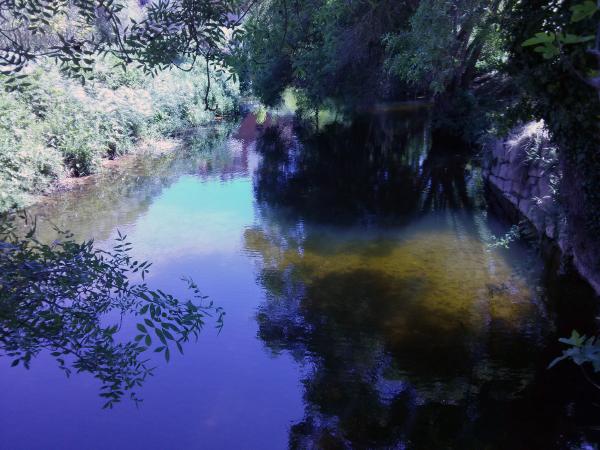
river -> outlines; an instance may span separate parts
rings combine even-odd
[[[285,117],[259,125],[251,115],[234,128],[206,130],[182,152],[156,158],[135,160],[124,167],[90,179],[71,191],[57,194],[30,211],[39,217],[42,237],[50,240],[49,222],[72,231],[77,239],[94,238],[99,246],[110,246],[119,231],[128,235],[136,257],[153,261],[148,284],[185,297],[181,276],[193,277],[204,294],[227,312],[220,332],[209,319],[199,339],[168,363],[158,358],[156,374],[140,389],[141,405],[125,400],[109,410],[102,410],[96,381],[90,374],[75,374],[67,378],[50,355],[42,352],[27,370],[1,357],[0,447],[7,450],[103,449],[461,448],[583,448],[595,439],[593,395],[574,366],[566,363],[548,371],[547,364],[562,351],[557,339],[574,329],[594,330],[594,298],[589,288],[574,278],[549,276],[536,248],[516,240],[507,249],[489,245],[511,227],[488,211],[484,188],[471,154],[454,143],[430,137],[424,115],[385,111],[373,113],[351,124],[326,126],[318,137],[302,136]]]

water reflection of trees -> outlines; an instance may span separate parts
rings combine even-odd
[[[452,208],[472,207],[473,202],[468,193],[468,185],[472,180],[465,170],[466,156],[459,146],[441,141],[432,146],[427,127],[427,118],[422,114],[380,114],[360,117],[349,126],[336,123],[329,125],[319,134],[300,142],[287,126],[267,130],[256,146],[263,159],[255,175],[255,186],[257,199],[289,210],[306,218],[317,218],[321,221],[391,221],[405,220],[417,212],[445,207]]]
[[[386,117],[332,133],[323,133],[304,147],[287,129],[283,134],[270,130],[259,145],[263,159],[255,176],[255,186],[262,222],[245,232],[246,249],[258,256],[258,279],[267,295],[258,312],[259,336],[273,353],[289,352],[304,369],[304,418],[290,427],[290,448],[555,448],[565,430],[565,399],[547,401],[561,381],[549,380],[546,368],[548,357],[539,351],[553,337],[544,317],[544,305],[534,302],[525,281],[514,275],[503,259],[492,256],[481,242],[452,235],[417,234],[398,243],[395,237],[374,235],[360,243],[348,228],[335,226],[340,222],[402,222],[431,210],[467,210],[478,204],[465,171],[465,158],[445,148],[428,152],[423,129],[409,121],[398,128],[384,126]],[[456,219],[466,228],[472,227],[472,215],[462,214]]]
[[[542,336],[540,329],[535,327],[533,312],[523,305],[515,311],[500,311],[509,297],[503,296],[491,305],[478,305],[475,299],[437,308],[421,293],[428,289],[437,289],[427,277],[394,277],[372,267],[349,269],[344,265],[321,276],[314,275],[332,260],[332,254],[325,249],[322,253],[310,244],[310,231],[304,230],[306,240],[298,246],[278,247],[281,228],[274,234],[276,239],[255,229],[247,232],[248,247],[262,256],[259,281],[266,289],[267,299],[258,312],[259,336],[274,353],[289,352],[305,369],[304,387],[305,417],[290,430],[290,445],[295,448],[370,448],[379,447],[400,448],[411,443],[444,448],[463,439],[465,444],[472,445],[483,443],[472,430],[498,418],[488,416],[493,411],[506,410],[536,376],[532,357]],[[472,293],[468,285],[464,296],[470,297]],[[498,427],[497,431],[510,424],[509,420]],[[342,251],[341,259],[351,257]],[[491,430],[497,439],[502,435]],[[253,233],[262,234],[259,240]]]

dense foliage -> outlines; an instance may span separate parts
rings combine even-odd
[[[385,58],[385,47],[382,37],[408,20],[409,14],[405,2],[397,1],[364,2],[326,1],[315,0],[300,2],[288,2],[284,0],[269,0],[260,3],[253,11],[246,25],[246,32],[241,51],[241,76],[251,82],[253,90],[267,104],[277,103],[286,86],[294,88],[299,92],[304,107],[317,108],[329,100],[352,105],[366,100],[386,88],[381,82],[380,70]]]
[[[497,53],[489,48],[498,45],[494,26],[497,22],[499,3],[484,0],[432,1],[320,1],[288,2],[284,0],[266,0],[254,9],[246,25],[246,32],[239,52],[241,77],[251,83],[254,92],[267,104],[277,103],[286,87],[294,88],[301,99],[301,106],[312,109],[333,104],[339,108],[368,104],[381,100],[404,100],[417,97],[434,98],[447,91],[455,91],[467,85],[475,76],[482,60],[489,67]]]
[[[543,119],[557,147],[562,175],[560,186],[572,246],[576,257],[593,272],[600,273],[600,193],[600,153],[598,149],[598,118],[600,114],[600,104],[593,76],[597,74],[598,64],[596,53],[598,46],[594,41],[599,40],[597,8],[590,2],[567,3],[556,1],[527,0],[509,3],[504,23],[504,31],[509,44],[510,56],[505,69],[520,88],[521,95],[515,109],[516,116],[524,120],[533,118]]]
[[[172,138],[214,120],[215,115],[232,115],[237,109],[237,85],[223,76],[212,74],[210,103],[212,111],[205,109],[204,93],[208,80],[203,69],[197,67],[189,72],[168,71],[151,78],[132,66],[126,71],[111,68],[110,60],[96,62],[94,69],[94,79],[83,87],[63,77],[49,64],[39,67],[27,77],[28,86],[0,96],[0,211],[27,205],[35,194],[42,192],[54,181],[66,175],[78,176],[91,174],[97,171],[103,158],[113,159],[145,144],[150,145],[161,139]]]
[[[211,69],[221,70],[229,55],[227,48],[235,39],[239,23],[246,11],[238,0],[189,1],[184,0],[149,2],[140,2],[121,0],[74,0],[58,1],[36,0],[5,0],[0,3],[0,69],[9,76],[8,84],[13,87],[17,86],[24,68],[42,58],[49,58],[57,62],[65,73],[83,80],[92,72],[95,59],[100,55],[112,54],[125,69],[127,64],[134,63],[148,73],[156,73],[160,69],[182,65],[189,70],[199,60],[208,75]]]

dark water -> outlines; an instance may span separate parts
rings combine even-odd
[[[595,313],[592,293],[576,279],[547,277],[542,259],[531,248],[516,241],[509,250],[488,247],[491,237],[509,229],[487,212],[481,180],[468,152],[448,140],[430,138],[426,116],[388,113],[374,114],[347,125],[328,126],[317,138],[299,138],[287,119],[270,129],[270,118],[260,134],[250,116],[232,133],[211,131],[177,155],[135,162],[125,169],[102,176],[72,192],[61,194],[33,212],[75,233],[78,239],[96,238],[100,246],[110,244],[119,230],[128,234],[136,257],[154,261],[149,284],[185,297],[181,276],[191,276],[214,302],[226,310],[225,326],[219,334],[209,321],[199,341],[169,363],[157,359],[157,372],[140,390],[141,406],[125,401],[111,410],[102,410],[96,381],[89,375],[64,376],[51,356],[41,353],[29,370],[9,367],[11,360],[0,358],[0,378],[3,388],[0,406],[0,449],[109,449],[454,448],[592,448],[600,420],[599,395],[587,386],[579,371],[567,364],[550,371],[545,367],[561,350],[555,341],[575,328],[593,332]]]

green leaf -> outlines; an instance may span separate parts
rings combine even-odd
[[[550,59],[560,54],[560,49],[556,46],[553,44],[545,44],[534,48],[534,52],[541,53],[544,58],[546,59]]]
[[[155,327],[155,332],[157,336],[164,345],[168,345],[167,344],[165,337],[160,329],[156,328]]]
[[[579,4],[573,6],[569,9],[573,12],[572,13],[571,21],[572,23],[581,21],[594,15],[598,9],[596,3],[591,0],[587,0]]]
[[[551,43],[555,40],[555,34],[551,33],[539,32],[541,33],[536,33],[534,37],[528,39],[522,43],[523,47],[536,45],[540,44]]]
[[[586,339],[586,335],[581,335],[575,330],[573,330],[571,335],[570,338],[561,338],[560,337],[559,342],[569,345],[577,347],[579,347],[583,345]]]
[[[591,41],[595,39],[595,37],[590,35],[584,36],[570,34],[566,34],[565,36],[560,39],[562,43],[567,44],[575,44],[587,42]]]

